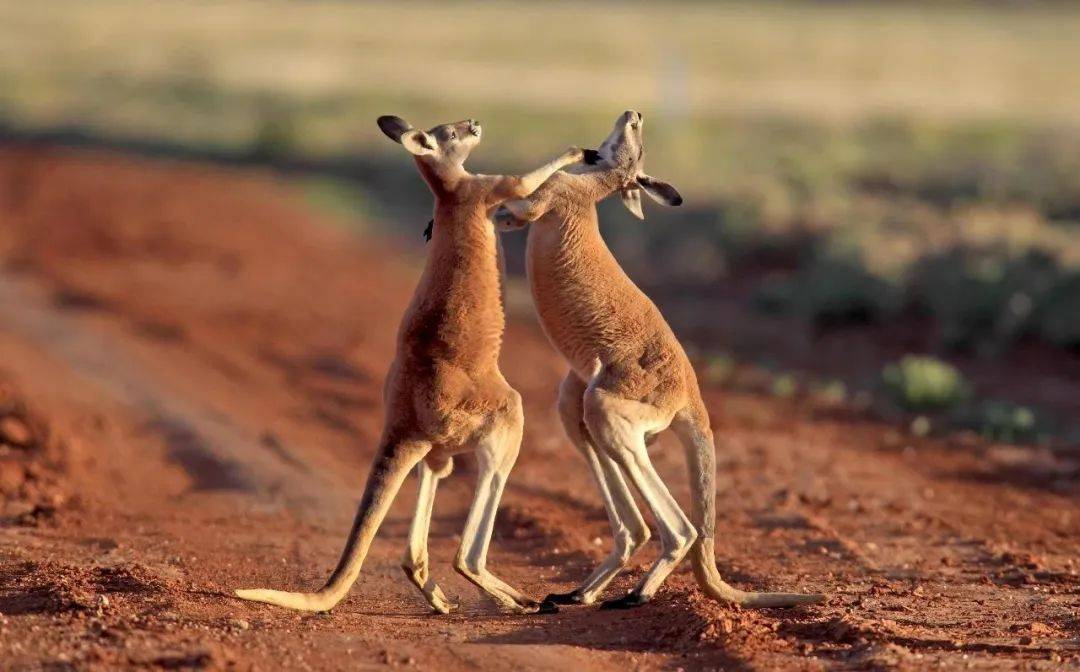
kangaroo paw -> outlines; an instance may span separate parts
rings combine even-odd
[[[558,605],[575,605],[584,603],[584,596],[577,590],[564,593],[552,593],[544,598],[544,602],[549,602]]]
[[[632,591],[623,597],[602,602],[600,609],[605,610],[625,609],[637,607],[646,603],[650,600],[636,591]]]

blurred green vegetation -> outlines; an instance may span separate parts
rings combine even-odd
[[[751,305],[764,312],[801,315],[817,327],[888,323],[924,316],[932,318],[938,345],[953,351],[992,355],[1001,353],[1023,339],[1038,340],[1066,349],[1080,349],[1080,271],[1064,265],[1041,247],[1014,256],[996,245],[983,248],[952,248],[939,253],[929,253],[917,261],[898,279],[873,273],[858,260],[811,256],[789,274],[771,273],[758,283]]]
[[[1015,443],[1027,443],[1044,440],[1053,433],[1054,429],[1047,420],[1030,408],[999,400],[988,400],[970,406],[961,410],[955,414],[955,422],[956,426],[972,429],[988,440]]]
[[[994,398],[980,398],[972,395],[972,385],[958,369],[944,360],[925,355],[907,355],[884,366],[880,376],[880,394],[870,394],[868,389],[853,394],[843,381],[782,370],[738,360],[725,352],[711,352],[698,357],[702,383],[770,394],[778,398],[808,401],[822,408],[846,406],[873,410],[876,415],[906,424],[912,436],[925,437],[937,433],[964,430],[972,431],[988,441],[1027,444],[1037,443],[1066,445],[1078,439],[1074,429],[1053,420],[1049,414],[1032,407]]]
[[[932,357],[908,355],[899,361],[886,366],[882,373],[882,379],[888,394],[889,401],[905,411],[921,413],[912,419],[911,430],[914,435],[925,436],[936,426],[943,426],[949,429],[966,429],[976,431],[986,440],[1016,443],[1044,442],[1060,431],[1045,415],[1029,407],[997,399],[977,399],[972,396],[970,384],[957,369],[946,362]]]
[[[368,223],[372,220],[371,201],[369,194],[352,184],[343,181],[327,178],[313,177],[299,180],[306,201],[315,208],[333,216],[339,221],[344,223],[351,232],[362,233],[372,230]]]
[[[954,367],[943,361],[930,357],[908,355],[898,362],[888,365],[882,373],[882,379],[893,401],[899,406],[907,410],[920,411],[947,410],[956,406],[968,396],[968,387],[961,373]]]

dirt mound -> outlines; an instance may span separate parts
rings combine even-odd
[[[647,636],[664,648],[683,652],[696,650],[705,647],[717,647],[747,652],[757,648],[774,648],[779,624],[761,613],[719,603],[705,596],[690,578],[674,579],[647,607],[662,615],[648,632]]]
[[[46,420],[32,411],[10,382],[0,377],[0,520],[12,521],[20,525],[35,526],[50,521],[68,500],[62,481],[66,448],[64,442],[52,433]]]
[[[9,597],[0,612],[9,614],[32,613],[78,613],[102,616],[108,611],[117,595],[134,594],[152,594],[165,598],[175,583],[139,563],[127,563],[115,566],[77,567],[53,561],[28,561],[9,569],[4,591],[20,597]]]

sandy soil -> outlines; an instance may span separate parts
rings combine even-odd
[[[549,616],[500,615],[449,568],[473,485],[469,459],[440,491],[431,539],[436,575],[464,605],[454,616],[431,615],[398,568],[415,488],[403,490],[349,599],[329,614],[299,614],[230,598],[237,586],[316,587],[332,568],[346,533],[381,423],[380,385],[391,355],[395,326],[416,280],[415,256],[379,240],[354,239],[309,213],[287,187],[267,177],[57,150],[6,148],[0,156],[0,669],[200,668],[213,669],[361,669],[378,666],[442,669],[1060,669],[1080,666],[1080,481],[1077,462],[1066,454],[985,443],[966,436],[930,441],[813,398],[779,400],[739,388],[706,390],[719,439],[718,564],[740,586],[824,591],[832,596],[826,605],[792,610],[745,611],[712,603],[699,594],[687,569],[676,572],[653,603],[625,613],[571,607]],[[511,322],[503,357],[505,373],[526,398],[526,442],[500,512],[490,565],[535,596],[573,586],[608,550],[608,525],[583,463],[563,437],[552,408],[563,367],[529,319]],[[688,491],[680,453],[666,437],[654,450],[658,467],[683,502]],[[612,590],[624,590],[655,555],[655,541],[635,557],[634,567]]]

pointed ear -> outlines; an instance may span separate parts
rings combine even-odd
[[[635,188],[621,190],[622,202],[631,213],[638,218],[644,220],[641,198],[641,189]]]
[[[671,185],[661,180],[645,175],[637,176],[637,182],[650,197],[657,202],[663,205],[674,206],[678,206],[683,203],[683,199],[677,190]]]
[[[402,134],[399,141],[412,155],[421,156],[432,154],[436,151],[436,143],[433,137],[425,131],[412,129]]]
[[[378,126],[388,137],[396,142],[401,142],[400,137],[407,131],[412,129],[412,126],[399,117],[390,115],[379,116],[377,120]]]

